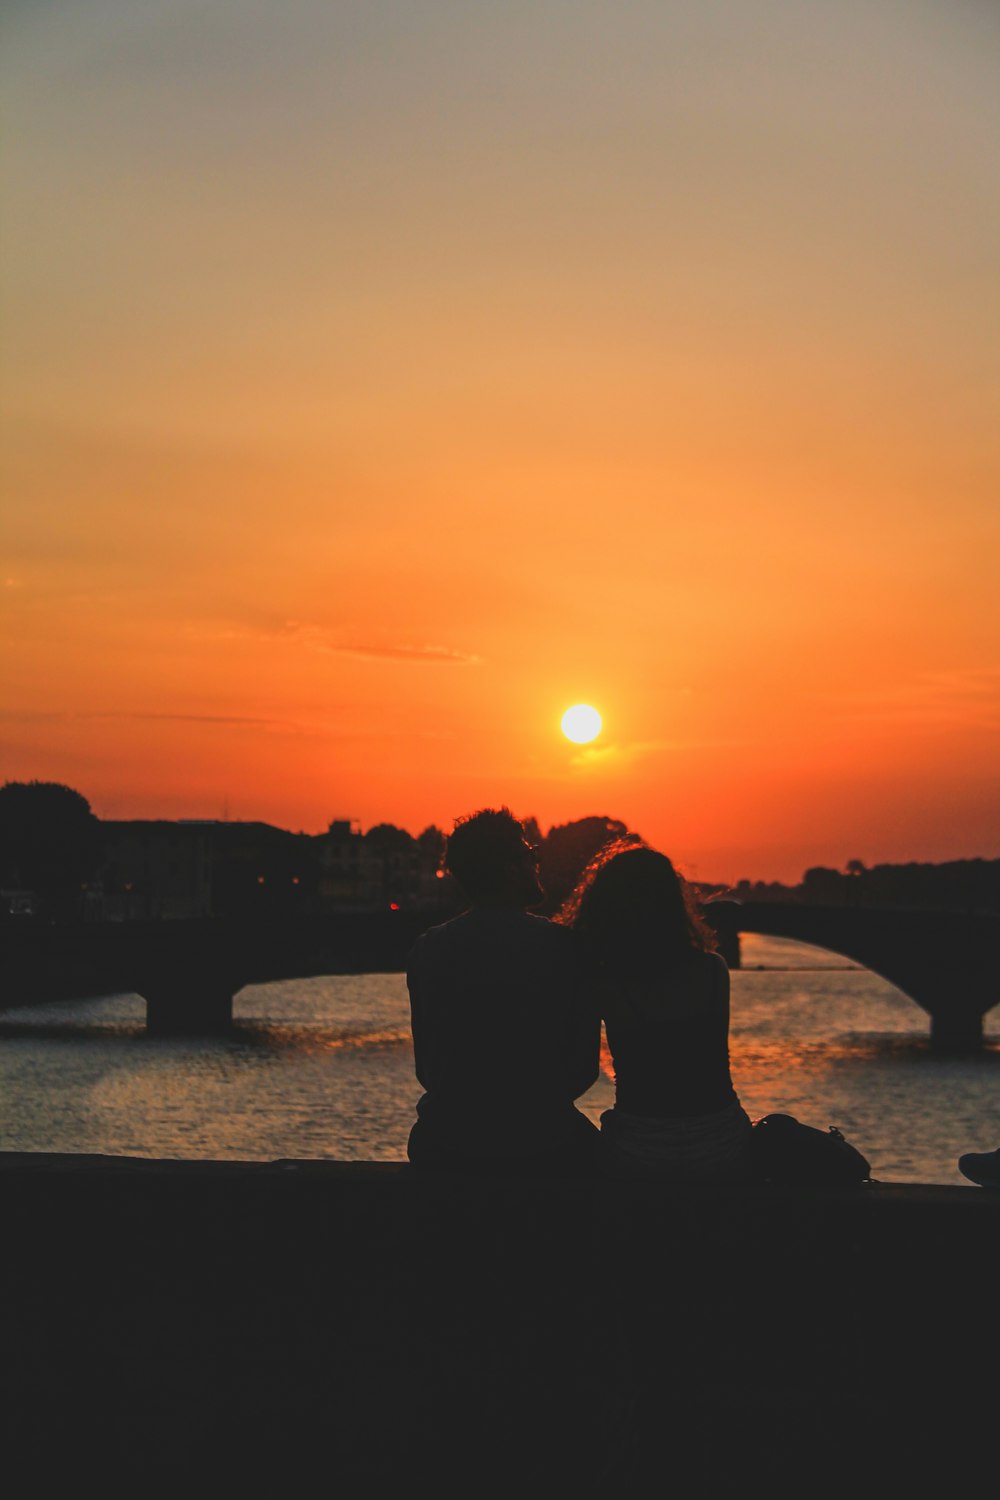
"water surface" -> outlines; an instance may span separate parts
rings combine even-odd
[[[297,980],[248,987],[236,997],[234,1033],[222,1039],[150,1038],[144,1030],[145,1003],[136,995],[117,995],[0,1012],[0,1149],[208,1159],[268,1160],[286,1158],[402,1160],[416,1096],[404,976],[370,974]],[[961,1152],[1000,1147],[1000,1011],[986,1016],[986,1044],[980,1056],[944,1059],[930,1052],[928,1017],[914,1003],[872,973],[791,941],[747,935],[743,940],[744,968],[732,975],[731,1051],[734,1082],[751,1116],[780,1109],[821,1127],[834,1124],[865,1153],[880,1181],[966,1183],[955,1165]],[[604,1072],[579,1105],[595,1122],[614,1099],[607,1057]]]

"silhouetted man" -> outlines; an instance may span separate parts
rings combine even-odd
[[[523,827],[507,809],[484,809],[457,821],[446,848],[446,866],[470,904],[461,916],[427,931],[413,947],[407,972],[417,1079],[423,1088],[407,1151],[416,1167],[438,1170],[547,1173],[589,1171],[599,1132],[572,1104],[598,1077],[600,1020],[588,1000],[574,932],[528,911],[544,898],[537,871],[537,852],[525,839]]]

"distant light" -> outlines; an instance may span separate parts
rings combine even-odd
[[[393,911],[397,911],[400,909],[398,903],[392,902],[390,905],[389,909]]]
[[[445,876],[445,872],[439,868],[435,873],[437,879],[443,879]]]
[[[292,876],[292,884],[297,886],[300,882],[300,877],[296,876]]]
[[[257,878],[257,883],[263,885],[265,882],[265,876],[260,874]]]

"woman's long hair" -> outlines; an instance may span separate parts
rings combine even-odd
[[[677,966],[696,952],[715,951],[716,937],[699,912],[697,900],[690,886],[678,875],[669,859],[633,836],[610,843],[596,855],[584,871],[573,893],[565,903],[556,919],[580,933],[598,966],[627,977],[651,976]]]

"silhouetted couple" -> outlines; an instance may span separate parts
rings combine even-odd
[[[483,810],[457,821],[446,850],[446,866],[470,904],[462,915],[428,931],[415,943],[407,973],[417,1078],[424,1090],[409,1141],[409,1161],[421,1169],[542,1175],[591,1173],[669,1181],[728,1181],[747,1175],[751,1126],[732,1086],[728,1053],[729,975],[687,887],[666,857],[634,838],[611,844],[591,862],[556,922],[530,913],[543,899],[536,854],[517,819],[504,808]],[[616,1099],[597,1128],[574,1104],[598,1078],[601,1018],[614,1062]]]

